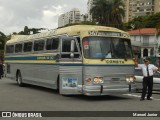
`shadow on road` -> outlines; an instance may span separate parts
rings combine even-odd
[[[132,98],[128,98],[123,96],[118,95],[120,96],[109,95],[101,96],[87,96],[81,95],[79,96],[70,96],[73,97],[75,99],[79,99],[87,101],[113,101],[126,100],[127,100]]]
[[[13,85],[17,87],[19,87],[23,89],[23,88],[35,90],[49,93],[55,94],[59,94],[57,90],[52,89],[39,86],[28,84],[26,84],[22,87],[18,86],[17,83],[8,83],[8,85],[12,85],[13,87]]]
[[[77,100],[75,99],[79,100],[79,99],[87,101],[114,101],[112,100],[116,101],[121,100],[125,100],[132,99],[127,97],[126,97],[120,94],[119,95],[115,95],[111,96],[113,95],[98,96],[93,96],[77,95],[61,95],[64,97],[73,99]],[[24,89],[23,88],[27,89],[34,90],[42,92],[46,92],[52,94],[58,95],[62,96],[58,93],[58,90],[55,90],[39,86],[38,86],[27,84],[26,83],[24,87],[20,87],[20,88]],[[18,83],[8,83],[8,85],[14,86],[19,87],[18,85],[16,84]]]

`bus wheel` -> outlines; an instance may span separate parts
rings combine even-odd
[[[58,75],[57,82],[57,88],[56,90],[59,94],[60,92],[60,85],[59,81],[59,77]]]
[[[24,85],[22,81],[22,76],[20,70],[17,74],[16,79],[17,77],[17,84],[22,87]]]

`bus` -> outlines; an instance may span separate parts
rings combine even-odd
[[[25,84],[31,84],[58,90],[60,94],[65,95],[78,95],[80,94],[88,96],[94,96],[109,95],[126,93],[130,92],[134,92],[136,88],[134,77],[134,67],[133,54],[131,45],[130,36],[128,33],[123,31],[116,28],[102,26],[86,25],[76,25],[72,26],[51,30],[45,33],[40,33],[32,35],[27,35],[14,38],[6,42],[5,51],[6,77],[17,81],[18,85],[22,86]]]

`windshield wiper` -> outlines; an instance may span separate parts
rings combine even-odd
[[[103,61],[106,57],[107,56],[110,54],[111,54],[111,50],[110,50],[108,51],[107,51],[103,57],[102,56],[101,61]]]

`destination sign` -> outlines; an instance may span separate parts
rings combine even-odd
[[[94,35],[99,36],[121,36],[121,33],[120,32],[116,32],[104,31],[89,31],[89,35],[93,35],[96,36]]]
[[[111,64],[124,64],[126,62],[122,60],[106,60],[106,63]]]
[[[87,33],[91,36],[105,36],[118,37],[123,37],[127,38],[130,36],[126,33],[117,32],[107,31],[90,31]]]

